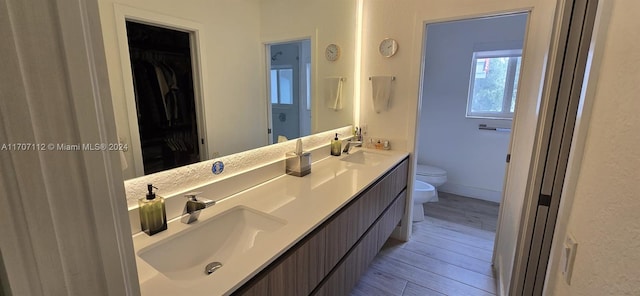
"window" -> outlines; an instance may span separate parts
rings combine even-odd
[[[511,119],[513,115],[517,93],[518,79],[521,61],[521,50],[501,50],[499,51],[482,51],[474,52],[473,59],[466,115],[467,117],[486,118]]]
[[[270,69],[270,81],[271,85],[270,89],[271,93],[270,95],[272,104],[285,104],[289,105],[293,104],[293,68],[285,68],[281,69]]]

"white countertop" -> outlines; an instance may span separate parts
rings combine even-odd
[[[198,221],[189,225],[181,223],[178,218],[170,221],[167,230],[150,237],[141,232],[133,237],[138,272],[142,295],[228,295],[240,287],[326,220],[375,181],[403,160],[408,154],[403,152],[363,149],[355,148],[352,154],[358,149],[385,155],[380,162],[373,166],[357,164],[341,161],[346,155],[338,157],[329,157],[313,163],[311,173],[303,177],[284,175],[234,195],[209,208],[202,210]],[[186,281],[172,280],[160,273],[138,256],[139,250],[175,235],[186,229],[192,228],[217,215],[236,206],[245,206],[269,214],[286,221],[285,225],[271,233],[267,241],[262,241],[247,254],[231,262],[223,262],[224,266],[212,274]],[[184,254],[165,254],[169,256],[180,256]]]

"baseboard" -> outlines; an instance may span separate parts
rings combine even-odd
[[[457,184],[446,183],[438,188],[439,191],[473,198],[494,202],[499,203],[501,202],[502,192],[479,188],[466,186]]]

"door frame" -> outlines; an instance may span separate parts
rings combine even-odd
[[[76,151],[69,153],[50,151],[27,151],[0,153],[3,174],[0,178],[0,231],[3,261],[8,274],[10,293],[17,295],[75,294],[80,292],[110,295],[140,295],[139,285],[120,163],[117,152],[103,151]],[[59,1],[53,4],[42,0],[26,1],[11,0],[0,3],[0,31],[11,46],[3,46],[0,51],[10,62],[0,71],[2,90],[12,94],[0,102],[0,120],[6,128],[0,131],[0,141],[7,143],[54,140],[69,143],[117,143],[117,138],[108,79],[98,4],[95,0]],[[37,47],[16,47],[16,45],[37,44]],[[86,237],[85,232],[96,236]]]
[[[422,38],[423,39],[422,52],[422,58],[420,72],[420,82],[417,118],[415,133],[416,143],[414,151],[417,151],[419,140],[419,121],[422,111],[422,103],[424,99],[423,94],[424,87],[423,83],[424,79],[423,79],[426,63],[426,56],[425,52],[428,36],[425,38],[427,34],[427,26],[433,24],[438,24],[450,22],[469,20],[488,18],[502,16],[521,14],[527,14],[527,21],[522,52],[522,62],[520,74],[520,79],[522,76],[524,71],[525,51],[530,24],[531,9],[514,9],[516,10],[502,11],[498,12],[463,16],[424,22]],[[512,119],[512,126],[508,150],[507,153],[511,154],[512,147],[516,132],[516,123],[518,116],[518,107],[521,97],[520,91],[517,96],[515,110]],[[498,219],[498,229],[500,226],[500,222],[501,214],[503,210],[502,205],[502,200],[504,202],[506,185],[508,181],[508,176],[509,162],[505,167],[504,181]],[[498,231],[496,231],[496,238],[494,244],[498,240],[497,235]],[[534,110],[524,110],[527,111],[536,111]],[[494,248],[494,257],[495,255],[495,246]]]
[[[207,76],[205,56],[205,48],[200,36],[206,34],[204,28],[201,24],[183,19],[143,10],[116,3],[114,7],[116,31],[120,56],[120,63],[122,68],[124,93],[127,110],[128,124],[130,136],[130,148],[133,154],[135,177],[144,176],[144,167],[137,115],[137,109],[128,41],[126,27],[126,22],[131,21],[188,33],[190,37],[191,61],[194,97],[200,159],[201,161],[209,159],[209,142],[206,136],[205,98],[207,94],[207,88],[204,82]]]
[[[574,131],[580,129],[580,125],[588,124],[588,118],[577,119],[581,114],[589,79],[588,71],[594,45],[592,39],[597,30],[600,3],[608,1],[590,0],[568,0],[558,2],[555,16],[553,38],[549,51],[548,68],[543,87],[545,103],[541,108],[534,153],[530,170],[527,192],[528,198],[523,208],[509,293],[511,295],[541,295],[546,288],[553,249],[553,245],[563,244],[563,237],[555,236],[562,202],[566,195],[566,176],[576,174],[575,169],[579,168],[580,159],[574,158],[574,153],[581,153],[582,147],[575,148],[574,140],[581,135]]]
[[[297,42],[299,43],[298,54],[300,58],[302,55],[302,46],[305,41],[308,41],[310,53],[310,69],[309,78],[311,82],[310,91],[312,99],[315,79],[314,69],[315,68],[313,56],[314,52],[313,51],[315,40],[314,36],[303,36],[287,39],[267,41],[263,41],[264,56],[265,62],[265,100],[267,108],[267,145],[274,144],[273,137],[273,118],[272,105],[270,96],[271,92],[271,84],[270,71],[272,66],[271,63],[271,46],[276,45]],[[302,87],[299,87],[297,95],[298,97],[298,108],[296,112],[301,119],[302,112]],[[299,66],[298,73],[298,84],[302,86],[301,73],[306,70],[302,68],[303,63],[299,58],[298,62]],[[310,106],[311,110],[310,115],[313,116],[313,99]],[[301,124],[298,124],[297,131],[301,132]]]
[[[578,108],[578,117],[576,121],[572,148],[569,155],[566,177],[559,208],[552,246],[552,251],[547,270],[557,270],[562,262],[565,238],[568,232],[567,227],[569,223],[570,213],[574,202],[578,179],[580,172],[592,111],[597,89],[597,83],[600,77],[600,70],[608,28],[614,3],[610,1],[599,1],[591,42],[590,54],[588,58],[580,104]],[[553,276],[553,273],[547,272],[543,296],[553,292],[547,289],[553,288],[559,277]]]
[[[537,133],[530,126],[540,121],[540,116],[537,112],[542,103],[543,98],[540,90],[542,86],[542,80],[547,70],[545,65],[538,65],[533,62],[545,60],[548,52],[548,45],[552,38],[546,38],[547,28],[550,32],[552,27],[541,27],[541,18],[545,18],[543,10],[551,10],[551,5],[540,5],[539,11],[532,7],[525,7],[502,10],[489,11],[481,13],[454,16],[446,18],[421,21],[420,37],[422,41],[420,52],[421,61],[419,76],[419,86],[414,133],[413,152],[417,151],[419,140],[418,128],[423,96],[423,77],[425,64],[426,32],[427,25],[437,23],[520,13],[529,13],[523,47],[523,58],[521,67],[519,92],[512,124],[512,131],[508,154],[512,155],[511,161],[505,170],[505,180],[500,207],[499,222],[494,243],[494,256],[492,263],[497,273],[499,284],[498,290],[504,295],[509,288],[512,268],[508,261],[513,254],[504,254],[504,259],[495,256],[502,241],[509,241],[505,247],[509,249],[508,253],[514,252],[518,230],[508,229],[507,237],[501,237],[501,227],[506,222],[504,217],[505,207],[505,196],[515,195],[512,191],[525,191],[527,180],[516,172],[530,171],[533,156],[533,142]],[[409,239],[412,227],[410,220],[405,217],[401,223],[405,225],[401,230],[399,237],[403,239]],[[410,171],[409,187],[413,186],[413,177],[418,160],[414,157]],[[530,148],[531,153],[513,155],[513,151],[522,152],[522,148]],[[531,112],[529,118],[518,120],[523,117],[521,112]],[[411,213],[413,204],[409,202],[405,213]],[[522,196],[520,203],[525,203],[528,196]],[[525,96],[529,98],[526,105],[522,103]],[[523,217],[515,216],[509,219],[519,220]],[[518,164],[518,170],[513,170],[514,164]],[[547,46],[543,43],[535,39],[541,39],[545,41]],[[523,209],[515,203],[518,210]],[[513,186],[508,186],[513,182]]]

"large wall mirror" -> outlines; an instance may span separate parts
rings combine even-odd
[[[99,0],[102,28],[110,83],[119,140],[131,148],[122,155],[123,175],[128,179],[192,163],[256,148],[283,140],[295,138],[352,124],[355,62],[356,0],[212,0],[206,1],[188,0],[177,2],[169,0]],[[326,99],[334,95],[335,87],[327,84],[340,77],[341,108],[327,108]],[[325,58],[325,48],[330,44],[336,44],[342,49],[339,59],[331,61]]]

